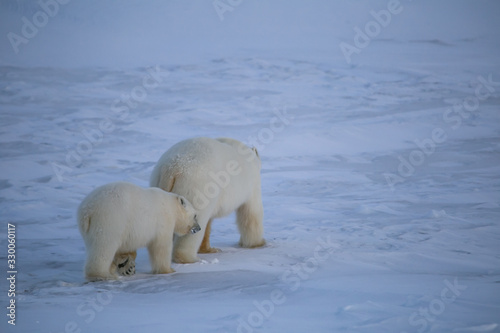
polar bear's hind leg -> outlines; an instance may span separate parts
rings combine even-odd
[[[113,247],[109,247],[104,249],[94,248],[89,251],[85,267],[85,272],[86,278],[90,281],[109,280],[113,280],[118,278],[115,272],[116,268],[113,264],[113,259],[117,250]]]
[[[252,248],[264,246],[266,243],[263,237],[263,213],[262,202],[256,198],[240,206],[236,211],[238,228],[240,233],[240,239],[239,246],[247,248]]]

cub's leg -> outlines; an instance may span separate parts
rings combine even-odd
[[[159,237],[157,236],[148,246],[149,257],[152,268],[152,274],[166,274],[176,272],[171,267],[172,250],[173,244],[173,239],[167,239],[164,237]]]
[[[116,279],[118,278],[113,267],[113,259],[116,253],[117,247],[113,246],[96,246],[89,249],[86,263],[85,268],[85,272],[86,278],[90,281],[94,281]]]

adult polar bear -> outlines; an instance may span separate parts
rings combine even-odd
[[[263,235],[263,212],[260,175],[261,163],[260,158],[255,148],[250,148],[237,140],[226,138],[213,139],[209,138],[194,138],[182,141],[176,144],[161,156],[152,173],[150,180],[150,186],[155,187],[184,196],[190,201],[198,212],[198,221],[204,233],[193,234],[176,238],[174,246],[174,261],[178,263],[192,263],[198,261],[197,253],[211,253],[219,251],[210,247],[210,235],[212,219],[225,216],[236,210],[237,222],[240,234],[240,246],[250,248],[263,246],[265,242]]]

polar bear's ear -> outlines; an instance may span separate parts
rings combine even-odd
[[[252,147],[252,150],[255,152],[256,156],[260,158],[259,154],[256,147]]]
[[[183,207],[186,207],[186,203],[184,198],[181,196],[179,196],[178,199],[180,203]]]

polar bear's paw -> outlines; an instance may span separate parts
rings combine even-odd
[[[198,253],[204,254],[211,253],[217,253],[221,252],[221,249],[217,248],[209,247],[210,248],[200,247]]]
[[[168,274],[175,273],[176,271],[170,267],[171,268],[162,268],[157,270],[153,270],[153,273],[156,274]]]
[[[179,251],[175,253],[174,252],[173,260],[175,263],[184,264],[195,263],[201,260],[195,255],[192,255],[187,253],[183,253]]]
[[[135,266],[135,259],[132,255],[128,254],[124,255],[120,255],[115,258],[117,267],[117,271],[119,275],[126,276],[130,276],[134,275],[136,271]]]

